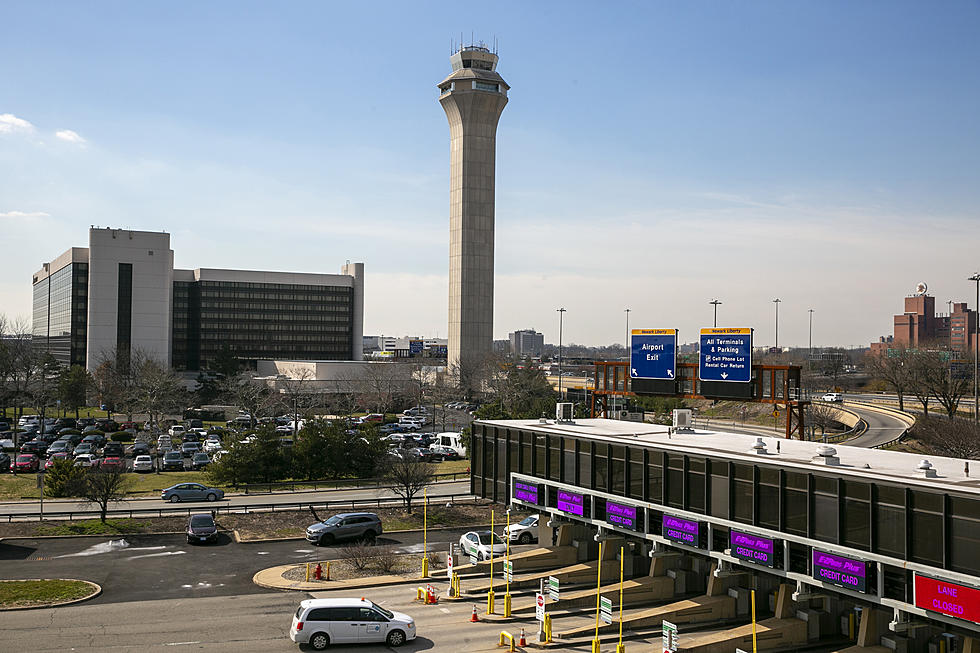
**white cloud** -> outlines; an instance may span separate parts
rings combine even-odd
[[[24,218],[28,219],[33,218],[51,217],[48,213],[42,212],[33,212],[11,211],[6,212],[0,212],[0,218]]]
[[[28,121],[9,113],[0,114],[0,134],[19,132],[33,132],[34,126]]]
[[[60,130],[55,133],[56,137],[64,141],[81,145],[86,143],[86,139],[80,136],[77,132],[65,129],[67,130]]]

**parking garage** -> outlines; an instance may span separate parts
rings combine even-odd
[[[971,475],[969,461],[816,443],[603,419],[559,420],[475,421],[472,435],[473,494],[549,516],[539,522],[539,554],[523,554],[513,562],[516,581],[535,587],[541,577],[561,573],[575,590],[569,596],[594,606],[597,580],[600,594],[618,597],[620,557],[628,585],[622,596],[626,629],[657,628],[663,620],[679,625],[683,652],[751,650],[748,628],[751,592],[757,596],[756,638],[758,650],[790,650],[819,646],[821,642],[847,642],[820,650],[974,652],[980,650],[980,488]],[[591,619],[557,619],[553,629],[564,637],[589,636]]]

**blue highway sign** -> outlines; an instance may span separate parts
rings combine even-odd
[[[674,380],[676,371],[677,329],[632,329],[631,334],[630,378]]]
[[[704,381],[742,382],[746,383],[751,381],[752,351],[752,328],[701,328],[700,336],[699,379]]]

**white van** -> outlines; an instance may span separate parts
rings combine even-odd
[[[158,437],[157,442],[157,448],[158,452],[160,452],[172,449],[172,442],[171,435],[163,434]]]
[[[324,650],[329,644],[385,643],[393,648],[416,638],[415,620],[404,613],[392,612],[366,599],[335,598],[331,599],[310,599],[302,601],[292,620],[289,639],[298,644],[308,644],[315,650]]]
[[[462,443],[462,434],[458,432],[441,432],[436,435],[432,444],[449,449],[455,450],[457,456],[461,458],[466,458],[466,449]]]

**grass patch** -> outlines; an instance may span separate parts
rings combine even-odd
[[[93,587],[87,583],[75,580],[49,579],[51,580],[8,580],[0,581],[0,607],[6,608],[17,607],[27,607],[61,602],[83,598],[93,593]]]
[[[55,535],[59,536],[82,535],[107,535],[141,533],[146,532],[146,525],[144,521],[133,519],[124,518],[122,519],[107,519],[104,524],[99,519],[73,521],[37,527],[36,532],[40,535]]]

